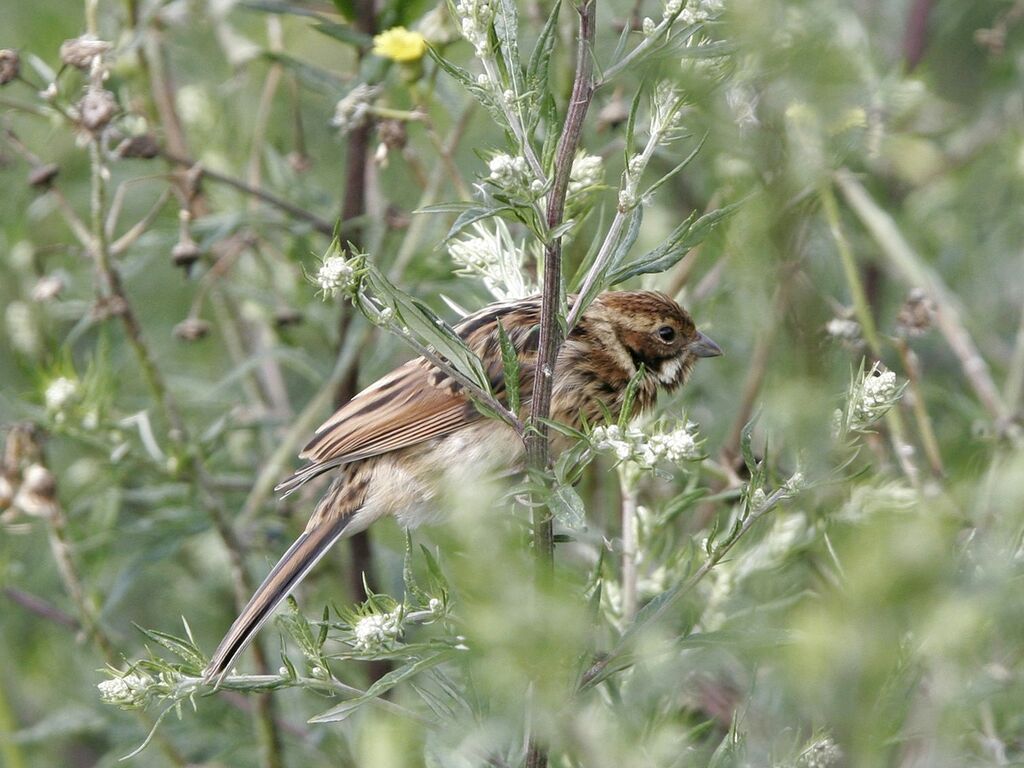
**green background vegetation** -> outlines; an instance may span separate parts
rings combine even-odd
[[[702,541],[727,530],[750,489],[738,431],[756,413],[753,443],[769,493],[799,469],[808,486],[758,521],[719,565],[640,638],[629,667],[579,696],[569,696],[574,669],[595,653],[609,650],[626,623],[618,613],[620,498],[617,475],[608,459],[595,462],[577,488],[587,507],[587,528],[557,550],[557,587],[536,596],[523,516],[500,516],[482,488],[450,500],[452,519],[414,532],[411,562],[420,583],[437,586],[418,545],[437,555],[451,601],[452,624],[410,628],[409,644],[465,634],[466,655],[393,689],[392,700],[439,725],[369,705],[341,723],[305,723],[340,701],[304,687],[274,693],[277,726],[286,765],[514,765],[520,761],[527,700],[556,766],[800,765],[1005,766],[1024,761],[1024,455],[1019,417],[1024,377],[1024,6],[1018,1],[932,2],[736,0],[700,32],[717,55],[698,58],[674,49],[631,67],[595,95],[582,146],[605,159],[607,185],[565,249],[569,275],[614,213],[625,131],[621,118],[638,89],[667,77],[687,96],[686,139],[654,157],[650,180],[671,169],[707,134],[697,158],[647,202],[637,252],[654,247],[686,217],[742,200],[736,212],[674,269],[632,283],[675,292],[727,355],[700,363],[690,384],[658,411],[697,422],[709,459],[641,480],[640,601],[683,581],[702,560]],[[116,262],[152,359],[180,407],[190,441],[178,449],[118,319],[97,314],[95,266],[67,224],[57,192],[89,227],[91,159],[80,134],[36,95],[46,79],[31,57],[59,69],[58,47],[87,28],[80,4],[42,0],[5,4],[0,46],[19,49],[24,78],[0,89],[0,305],[0,422],[36,425],[64,515],[71,559],[118,666],[161,650],[132,625],[182,635],[181,616],[208,654],[235,613],[230,561],[210,515],[220,510],[241,542],[249,571],[259,579],[304,524],[316,496],[264,497],[239,518],[251,488],[295,418],[318,393],[352,392],[409,357],[404,345],[367,327],[340,302],[322,301],[310,280],[330,239],[272,206],[207,177],[191,232],[203,255],[188,275],[171,261],[180,234],[176,196]],[[353,142],[330,125],[336,101],[361,79],[384,77],[378,105],[402,111],[421,104],[429,119],[407,123],[407,144],[375,164],[380,126],[371,125],[366,217],[358,223],[361,246],[386,272],[403,248],[409,260],[394,282],[452,320],[442,295],[472,310],[491,300],[477,280],[457,276],[442,241],[452,216],[411,213],[423,204],[465,199],[507,139],[482,108],[471,112],[446,164],[439,155],[472,100],[426,58],[421,81],[315,28],[314,12],[344,22],[332,4],[129,2],[99,2],[98,35],[116,45],[109,87],[128,113],[119,127],[169,138],[156,106],[162,81],[173,95],[189,154],[205,167],[258,186],[334,224],[343,204]],[[0,519],[0,754],[4,765],[111,765],[142,742],[150,723],[99,700],[105,662],[52,556],[48,520],[11,507]],[[190,764],[271,765],[252,710],[260,696],[225,693],[184,702],[134,764],[166,765],[169,746]],[[908,387],[897,410],[904,437],[894,436],[892,416],[850,445],[837,444],[831,425],[863,360],[878,357],[860,339],[841,341],[826,330],[835,317],[863,322],[866,310],[878,326],[880,357]],[[356,559],[346,543],[322,562],[298,595],[306,616],[359,602]],[[116,234],[147,214],[177,168],[159,159],[111,160],[111,189],[132,178]],[[391,520],[373,528],[371,590],[402,598],[406,537]],[[560,16],[550,87],[562,114],[572,78],[575,12],[567,4]],[[633,3],[598,0],[597,61],[606,63]],[[935,309],[922,334],[908,337],[898,316],[911,289],[925,289]],[[82,394],[60,418],[45,406],[45,389],[61,375],[82,381]],[[521,3],[520,48],[529,52],[551,7],[548,0]],[[365,659],[331,662],[336,678],[365,689],[382,668]],[[8,134],[43,162],[60,166],[52,190],[29,187],[29,163]],[[340,344],[366,338],[343,381],[330,381]],[[401,1],[380,14],[413,27],[431,7]],[[75,104],[88,78],[72,70],[60,76],[61,103]],[[187,316],[210,323],[208,336],[189,342],[173,332]],[[33,300],[33,288],[45,276],[59,276],[65,287],[53,301]],[[261,638],[273,672],[279,665],[282,632],[270,625]],[[454,41],[439,50],[476,74],[471,47]],[[163,457],[147,449],[138,414],[145,413]],[[208,482],[200,490],[188,456],[200,457]],[[638,15],[661,19],[662,5],[640,1]],[[930,424],[942,470],[925,448]],[[603,580],[600,605],[588,599],[598,574]],[[850,274],[866,301],[856,308]]]

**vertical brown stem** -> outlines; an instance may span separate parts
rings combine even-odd
[[[547,469],[549,461],[548,429],[544,422],[550,413],[554,369],[562,340],[557,315],[562,280],[561,271],[561,238],[552,238],[546,245],[539,346],[529,425],[525,439],[527,462],[530,469],[542,472]],[[576,153],[585,117],[592,99],[594,90],[592,48],[595,34],[596,0],[584,0],[576,6],[579,17],[575,76],[565,121],[555,155],[553,181],[548,197],[547,222],[550,231],[560,226],[563,220],[565,201],[572,163]],[[542,585],[549,580],[553,569],[553,521],[547,508],[538,505],[533,512],[533,541],[537,566],[537,582]],[[527,768],[544,768],[548,765],[547,749],[531,735],[526,762]]]
[[[361,244],[364,217],[366,213],[366,190],[368,182],[369,152],[373,128],[372,123],[367,122],[350,132],[348,139],[346,168],[339,234],[342,245],[350,242],[357,247]],[[362,531],[349,538],[349,550],[352,560],[349,576],[353,595],[358,599],[365,599],[364,578],[372,581],[374,568],[373,553],[368,532]],[[354,24],[358,30],[368,35],[375,35],[377,22],[375,0],[363,0],[357,4],[357,12]],[[339,383],[335,395],[335,403],[339,406],[350,399],[355,392],[359,366],[358,359]],[[352,313],[342,306],[339,322],[339,343],[343,342],[350,328]],[[391,666],[385,661],[373,661],[368,666],[371,679],[376,680],[388,672]]]
[[[557,320],[558,302],[561,286],[561,238],[553,238],[546,246],[539,347],[530,416],[530,427],[525,440],[528,466],[532,469],[544,471],[549,461],[548,428],[543,422],[550,414],[554,368],[562,340]],[[577,149],[584,119],[592,99],[594,87],[592,72],[593,64],[591,53],[595,30],[596,0],[585,0],[576,7],[580,16],[575,80],[563,130],[556,152],[553,185],[548,197],[547,224],[550,230],[561,225],[572,162]],[[534,545],[541,573],[549,571],[553,562],[553,525],[547,510],[538,507],[534,515]]]

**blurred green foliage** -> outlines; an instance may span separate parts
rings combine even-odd
[[[683,393],[660,401],[658,413],[697,422],[708,460],[644,474],[638,485],[636,593],[642,609],[678,589],[664,618],[623,639],[620,474],[601,457],[576,485],[588,522],[557,549],[557,576],[549,592],[535,589],[526,515],[499,515],[501,488],[452,489],[447,519],[406,536],[391,520],[373,528],[370,590],[385,596],[353,613],[363,558],[341,545],[313,573],[296,596],[303,612],[262,632],[270,671],[309,682],[274,692],[275,708],[252,715],[267,694],[200,694],[171,710],[134,764],[274,765],[260,717],[274,719],[285,765],[520,765],[527,713],[557,766],[1006,766],[1024,761],[1024,456],[1020,420],[1024,374],[1024,89],[1024,5],[1018,0],[883,2],[726,0],[691,38],[627,68],[595,95],[582,146],[604,159],[605,180],[565,245],[570,276],[614,217],[630,102],[666,78],[686,97],[683,125],[690,138],[655,153],[646,183],[671,170],[706,136],[696,159],[645,202],[635,254],[657,247],[685,218],[738,202],[737,209],[675,268],[628,283],[674,292],[727,355],[701,364]],[[509,138],[432,59],[404,67],[358,51],[368,21],[358,2],[41,2],[5,6],[0,46],[19,51],[22,77],[0,89],[0,422],[6,425],[0,551],[0,756],[4,765],[111,765],[142,742],[165,702],[152,702],[141,719],[101,701],[97,684],[153,651],[153,671],[175,658],[137,628],[192,637],[208,653],[235,613],[234,583],[223,523],[241,541],[247,570],[260,579],[304,524],[316,497],[304,492],[279,503],[257,482],[278,482],[293,465],[281,441],[305,439],[339,392],[351,394],[409,356],[406,348],[338,302],[321,300],[311,279],[331,239],[313,225],[208,174],[194,187],[183,163],[104,156],[113,243],[157,205],[154,218],[115,259],[146,353],[180,409],[183,431],[155,392],[114,304],[73,221],[90,231],[97,160],[73,117],[90,75],[65,66],[55,100],[40,95],[60,67],[61,42],[84,34],[93,8],[97,37],[113,43],[107,87],[123,112],[112,125],[308,211],[332,226],[344,207],[358,141],[368,141],[365,214],[344,230],[395,283],[449,319],[492,300],[480,281],[460,276],[442,241],[456,215],[414,213],[425,206],[470,199]],[[908,386],[898,406],[866,433],[834,436],[835,410],[847,409],[862,361],[879,358]],[[377,28],[401,24],[421,30],[445,58],[477,74],[478,61],[441,4],[377,2]],[[334,680],[365,690],[382,673],[441,648],[449,655],[338,722],[306,723],[351,697],[313,683],[327,663]],[[662,19],[661,3],[598,0],[597,67],[608,64],[624,24],[637,24],[627,44],[643,40],[643,18]],[[373,652],[352,651],[359,616],[392,610],[401,600],[420,611],[440,611]],[[736,523],[799,471],[805,481],[757,521],[698,583],[687,582]],[[557,20],[551,94],[563,115],[572,79],[575,11],[566,3]],[[343,134],[331,123],[337,104],[360,82],[380,87],[366,130]],[[548,0],[520,2],[520,49],[528,56],[552,7]],[[24,497],[30,464],[46,465],[57,487]],[[189,270],[173,264],[174,247],[194,241],[201,257]],[[584,686],[590,666],[619,647],[603,679]],[[749,467],[741,457],[740,429],[756,414]],[[29,185],[29,172],[54,162],[60,171],[50,184]],[[329,642],[319,647],[322,606],[331,604]],[[907,245],[912,263],[929,282],[907,279]],[[879,329],[873,352],[865,312]],[[313,401],[304,430],[291,427]],[[844,271],[843,242],[855,267]]]

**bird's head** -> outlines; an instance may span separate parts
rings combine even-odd
[[[660,386],[670,391],[685,383],[698,358],[713,357],[723,354],[721,348],[707,336],[698,330],[688,312],[666,294],[652,291],[616,291],[603,294],[596,300],[602,304],[620,342],[637,368],[642,364]]]

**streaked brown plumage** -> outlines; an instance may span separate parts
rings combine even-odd
[[[393,514],[405,525],[413,526],[429,514],[432,499],[440,492],[443,482],[470,483],[488,469],[514,469],[522,465],[523,442],[508,424],[483,417],[455,382],[420,357],[397,368],[354,397],[323,424],[299,456],[309,462],[277,488],[286,495],[318,475],[336,470],[336,476],[317,506],[305,530],[272,570],[220,643],[205,674],[208,680],[224,674],[277,606],[339,538],[357,533],[384,515]],[[551,418],[578,427],[584,417],[591,425],[620,412],[628,382],[642,364],[645,372],[638,389],[636,407],[640,412],[652,407],[659,387],[671,391],[686,382],[697,358],[722,354],[717,345],[698,331],[688,313],[666,295],[646,290],[602,293],[585,312],[564,343],[555,366]],[[504,401],[505,389],[497,326],[499,319],[519,355],[522,411],[528,411],[535,371],[541,300],[536,297],[492,305],[464,319],[455,329],[481,359],[496,395]]]

